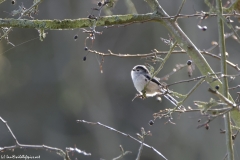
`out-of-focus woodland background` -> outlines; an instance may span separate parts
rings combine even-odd
[[[148,121],[153,119],[152,114],[164,108],[174,108],[172,104],[165,99],[160,104],[155,98],[139,99],[132,100],[136,93],[130,75],[131,68],[138,64],[144,64],[147,60],[138,58],[128,58],[104,57],[103,73],[100,72],[99,63],[102,57],[84,51],[86,34],[79,30],[63,30],[49,31],[43,42],[37,39],[14,48],[5,53],[11,46],[3,39],[0,44],[0,116],[6,120],[20,143],[29,144],[43,144],[64,149],[75,146],[92,154],[90,157],[75,153],[69,155],[73,158],[91,160],[102,159],[111,159],[120,155],[119,145],[133,153],[126,156],[122,159],[131,160],[136,158],[140,144],[128,138],[99,126],[94,126],[75,122],[80,119],[96,122],[97,121],[134,136],[140,132],[140,128],[144,127],[146,131],[150,130],[153,135],[147,137],[145,142],[154,147],[170,160],[178,159],[185,160],[223,159],[226,153],[225,140],[225,135],[220,133],[220,128],[224,129],[223,117],[219,117],[210,123],[210,129],[201,128],[197,130],[198,119],[207,120],[198,113],[173,114],[175,125],[167,123],[167,119],[156,120],[154,126],[149,126]],[[123,27],[114,27],[107,29],[97,26],[96,31],[103,31],[103,35],[97,35],[93,43],[88,39],[87,47],[104,53],[109,49],[115,53],[125,53],[134,54],[148,53],[155,49],[166,52],[170,48],[161,41],[159,37],[168,38],[168,30],[158,23],[148,22],[139,24],[134,24]],[[97,5],[98,0],[45,0],[39,6],[39,15],[33,15],[35,19],[68,19],[85,18],[91,13],[91,9]],[[218,41],[217,18],[209,18],[200,23],[208,27],[207,31],[203,32],[197,26],[200,20],[196,18],[179,19],[179,25],[200,50],[211,48],[211,41]],[[17,45],[38,36],[37,30],[15,28],[9,35],[10,42]],[[28,149],[17,149],[13,152],[4,152],[0,155],[20,155],[40,155],[42,159],[50,159],[55,160],[63,158],[54,153],[42,150]],[[185,54],[173,54],[157,77],[161,77],[172,71],[176,64],[185,64],[190,58]],[[12,17],[7,12],[17,9],[22,3],[27,8],[32,5],[32,0],[17,0],[17,5],[12,5],[10,0],[8,0],[0,5],[0,18]],[[183,104],[194,108],[193,101],[198,100],[208,101],[211,95],[207,90],[209,86],[204,84]],[[239,45],[235,40],[228,38],[226,43],[229,60],[238,64],[240,59],[239,50]],[[209,11],[203,1],[188,0],[184,6],[182,13],[187,14],[192,14],[196,11]],[[181,3],[181,0],[159,0],[159,2],[169,15],[175,15]],[[9,146],[15,143],[13,139],[3,123],[0,123],[0,147]],[[111,11],[115,14],[131,14],[127,0],[119,0],[116,5]],[[173,86],[169,89],[185,94],[194,86],[194,81]],[[142,0],[132,0],[138,13],[149,13],[152,9]],[[185,68],[170,77],[166,83],[170,83],[189,78]],[[161,157],[148,148],[144,148],[141,159],[161,159]],[[220,71],[220,64],[218,60],[205,56],[215,71]],[[240,153],[236,153],[240,148],[240,141],[238,136],[234,142],[235,158],[240,160]],[[229,82],[230,87],[238,85],[239,77]],[[193,72],[193,78],[200,75],[197,69]],[[235,70],[229,67],[229,74],[236,74]],[[236,89],[231,94],[236,99]],[[72,38],[78,33],[77,42]],[[212,52],[218,55],[218,48]],[[81,60],[86,56],[86,61]],[[236,25],[238,21],[234,18]],[[160,66],[156,63],[155,67]]]

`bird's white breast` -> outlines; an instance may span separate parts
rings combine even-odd
[[[135,87],[138,92],[141,93],[141,90],[142,92],[144,88],[147,83],[148,82],[144,80],[147,79],[142,75],[141,74],[137,74],[133,71],[131,71],[131,76]]]

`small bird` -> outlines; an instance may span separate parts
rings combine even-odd
[[[173,104],[177,107],[178,101],[174,99],[171,95],[167,93],[168,91],[164,87],[159,81],[158,78],[154,77],[152,77],[149,71],[146,66],[142,65],[138,65],[134,67],[131,72],[131,76],[133,81],[133,83],[136,89],[140,94],[140,95],[144,95],[143,91],[144,92],[145,92],[146,97],[152,97],[157,95],[160,96],[162,95],[167,99]]]

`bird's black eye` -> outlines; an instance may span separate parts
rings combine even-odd
[[[138,69],[137,71],[139,71]]]

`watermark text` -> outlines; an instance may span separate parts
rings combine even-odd
[[[5,154],[7,155],[0,155],[0,160],[7,159],[22,159],[26,160],[33,159],[40,159],[40,155],[36,156],[28,155],[9,155]]]

